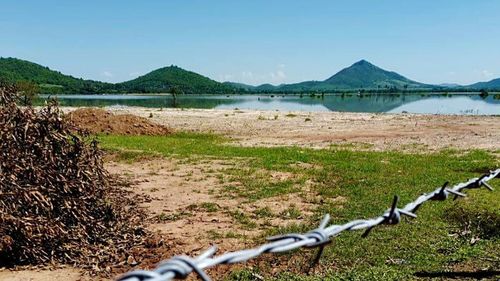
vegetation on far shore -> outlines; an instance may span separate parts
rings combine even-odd
[[[308,81],[291,84],[286,84],[275,86],[268,84],[256,86],[227,82],[221,83],[196,73],[174,66],[165,67],[158,69],[132,80],[116,84],[78,78],[55,71],[35,63],[14,58],[0,58],[0,80],[13,83],[23,81],[34,83],[39,88],[41,93],[48,94],[91,94],[114,93],[160,93],[187,94],[226,94],[249,93],[275,93],[279,94],[296,93],[339,93],[352,92],[393,93],[397,92],[410,93],[415,93],[441,91],[458,92],[500,89],[500,79],[478,83],[472,85],[451,87],[427,84],[416,82],[394,72],[384,70],[364,60],[358,62],[340,71],[324,81]]]
[[[499,166],[498,152],[445,150],[438,152],[418,154],[395,151],[356,151],[347,146],[335,146],[320,150],[295,147],[241,147],[220,136],[208,134],[178,133],[168,136],[99,136],[102,147],[117,154],[119,159],[134,162],[145,156],[178,158],[183,161],[203,161],[209,159],[227,159],[237,163],[232,167],[225,169],[220,179],[226,187],[221,191],[222,198],[236,196],[252,202],[285,194],[293,194],[299,198],[305,198],[311,193],[322,200],[308,202],[314,205],[314,215],[304,219],[302,223],[265,231],[264,236],[282,233],[307,231],[315,227],[326,212],[332,216],[332,223],[341,223],[357,218],[370,218],[381,214],[390,205],[393,194],[400,195],[402,206],[424,192],[430,191],[448,181],[455,184]],[[333,244],[327,247],[315,274],[309,276],[302,268],[307,268],[315,252],[305,250],[264,258],[264,262],[232,272],[228,280],[255,280],[255,276],[260,275],[273,280],[405,280],[428,276],[448,276],[446,272],[475,272],[498,267],[500,260],[500,204],[498,198],[500,187],[491,192],[485,189],[467,191],[468,197],[457,201],[431,202],[420,209],[417,218],[413,220],[404,219],[400,225],[375,229],[367,238],[363,239],[360,232],[343,233],[333,239]],[[284,214],[274,214],[268,210],[261,210],[253,214],[235,214],[235,220],[243,227],[256,227],[253,216],[279,217]],[[270,174],[274,172],[291,173],[293,177],[280,181],[271,180]],[[286,215],[300,216],[302,210],[298,209]],[[256,245],[264,242],[263,236],[252,242]],[[500,180],[492,180],[491,185],[496,186],[500,185]],[[273,267],[283,268],[275,273]],[[310,190],[305,191],[306,180]]]
[[[90,80],[86,80],[63,74],[32,62],[22,60],[13,58],[0,58],[0,80],[10,83],[16,83],[20,81],[26,81],[38,85],[41,94],[89,94],[112,93],[159,93],[194,94],[199,93],[228,94],[236,92],[233,88],[200,75],[174,66],[167,67],[156,70],[148,74],[126,82],[114,84]]]

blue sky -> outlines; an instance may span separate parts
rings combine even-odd
[[[275,84],[326,79],[341,69],[361,59],[365,59],[383,68],[396,71],[414,80],[429,83],[455,82],[465,84],[500,77],[500,1],[496,0],[427,0],[411,1],[395,0],[309,1],[255,0],[249,1],[203,0],[93,1],[67,1],[1,0],[0,25],[0,56],[26,59],[78,77],[114,82],[128,80],[163,66],[174,64],[220,81],[228,80],[252,84],[271,83]]]

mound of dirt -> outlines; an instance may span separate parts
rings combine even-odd
[[[31,107],[19,108],[16,103],[16,88],[0,85],[0,268],[4,266],[52,264],[62,263],[75,265],[83,269],[89,269],[99,272],[121,264],[134,264],[135,260],[131,253],[139,245],[145,245],[150,236],[143,226],[145,216],[137,201],[132,199],[125,191],[110,184],[112,180],[104,168],[100,151],[95,141],[74,132],[72,125],[62,118],[62,113],[53,103],[40,110],[35,110]]]
[[[154,123],[145,118],[129,114],[117,115],[101,109],[89,108],[83,108],[69,113],[67,117],[74,125],[87,131],[93,134],[103,133],[106,134],[131,135],[166,135],[172,132],[164,126]]]

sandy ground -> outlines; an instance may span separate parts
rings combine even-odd
[[[124,176],[134,183],[131,190],[139,194],[149,194],[150,200],[142,205],[147,209],[150,216],[150,229],[165,235],[178,246],[183,246],[183,253],[195,253],[214,243],[222,250],[237,249],[241,247],[241,237],[251,238],[257,236],[266,228],[280,226],[290,223],[298,223],[306,216],[312,214],[310,210],[313,205],[308,202],[314,198],[289,194],[265,199],[253,202],[249,202],[243,198],[234,196],[229,192],[225,192],[224,188],[229,185],[234,186],[241,183],[221,180],[222,173],[224,169],[234,168],[237,162],[228,162],[217,160],[204,160],[194,163],[182,163],[174,159],[157,158],[132,164],[108,162],[106,168],[112,174]],[[237,211],[252,215],[256,210],[266,206],[275,214],[281,213],[292,205],[302,209],[304,216],[296,219],[279,219],[265,220],[253,217],[256,225],[252,227],[234,227],[238,224],[230,213]],[[270,176],[277,181],[284,181],[288,179],[289,175],[281,173]],[[229,232],[231,237],[226,237]]]
[[[0,280],[5,281],[41,281],[64,280],[81,280],[82,278],[78,270],[70,268],[63,268],[65,269],[42,270],[26,270],[16,271],[4,270],[0,270]]]
[[[500,150],[500,116],[474,116],[395,114],[350,113],[328,112],[286,112],[242,110],[177,109],[121,108],[108,108],[114,113],[129,113],[145,117],[149,117],[152,112],[152,121],[168,126],[176,130],[199,132],[212,132],[225,135],[233,139],[236,143],[247,146],[267,146],[294,145],[318,148],[326,147],[335,144],[358,144],[362,147],[377,150],[395,149],[400,150],[418,150],[422,149],[433,150],[447,148],[469,149],[474,148],[493,150]]]

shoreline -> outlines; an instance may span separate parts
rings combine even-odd
[[[344,95],[348,96],[359,95],[369,96],[374,95],[383,95],[388,96],[395,95],[417,95],[421,96],[446,95],[480,95],[481,91],[438,91],[394,92],[369,92],[348,91],[342,92],[327,92],[323,93],[319,92],[294,92],[290,93],[276,92],[243,92],[223,94],[212,94],[208,93],[202,94],[177,94],[177,97],[202,96],[240,96],[244,95],[267,96],[307,96],[311,95],[322,96],[320,95],[329,96],[340,96]],[[40,94],[41,97],[58,96],[116,96],[120,95],[127,96],[171,96],[174,94],[166,92],[167,93],[104,93],[82,94]],[[490,95],[500,95],[500,91],[492,91],[487,93]]]

